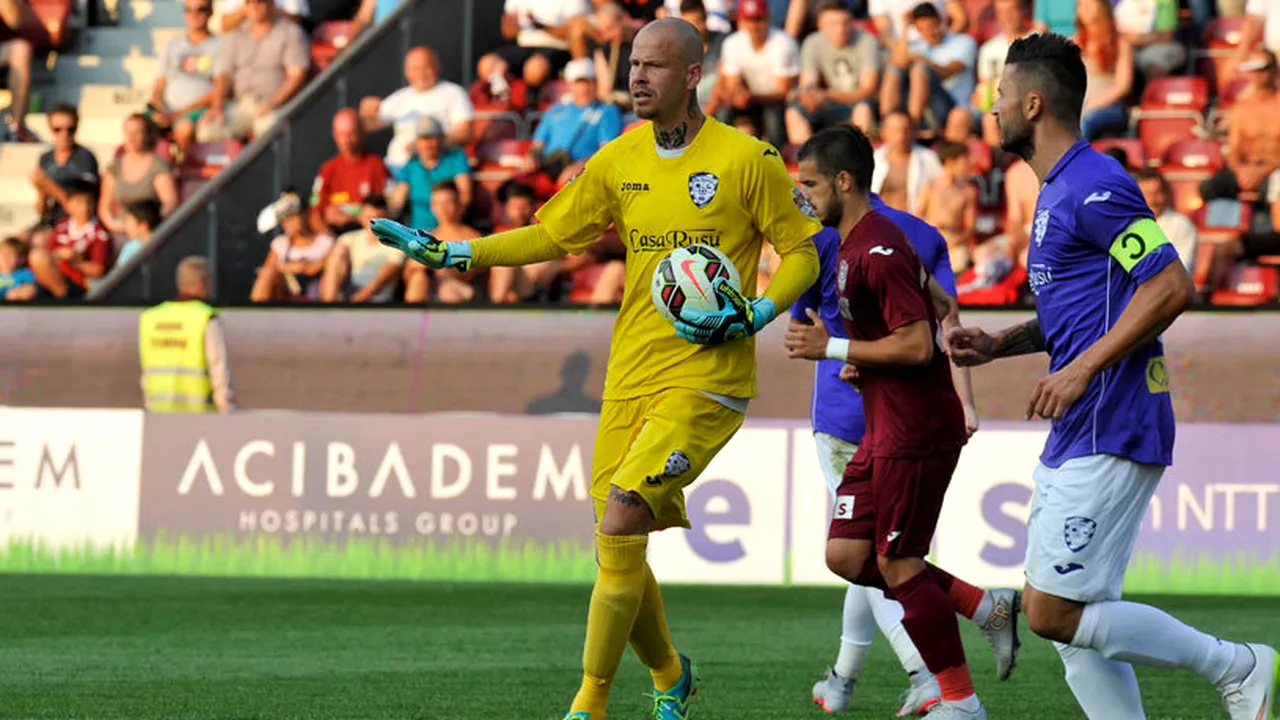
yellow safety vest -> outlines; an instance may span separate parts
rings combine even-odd
[[[217,314],[215,310],[203,302],[192,300],[163,303],[142,313],[139,324],[139,352],[142,371],[146,410],[152,412],[209,412],[213,410],[212,389],[205,352],[205,334],[207,322]]]

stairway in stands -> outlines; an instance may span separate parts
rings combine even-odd
[[[37,48],[32,83],[32,96],[41,112],[27,114],[27,124],[42,143],[0,143],[0,238],[28,229],[37,219],[35,207],[36,194],[28,179],[51,140],[46,110],[62,101],[77,106],[81,116],[76,140],[96,154],[102,169],[107,166],[120,144],[123,118],[144,108],[158,70],[160,52],[170,39],[184,32],[182,0],[123,0],[117,8],[110,8],[98,15],[116,18],[111,26],[85,27],[83,8],[69,19],[75,38],[63,51],[50,51],[46,59],[44,50]]]

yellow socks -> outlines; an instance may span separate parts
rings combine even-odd
[[[665,616],[661,592],[649,565],[645,563],[645,588],[639,611],[631,632],[630,644],[637,657],[651,670],[656,690],[668,691],[680,681],[683,669],[672,642]]]
[[[632,631],[646,588],[646,568],[645,555],[648,535],[612,536],[597,533],[598,574],[590,604],[583,656],[584,677],[581,687],[570,708],[570,712],[587,712],[592,720],[603,720],[605,713],[609,689]]]

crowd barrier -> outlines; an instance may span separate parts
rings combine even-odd
[[[136,573],[561,582],[586,582],[594,575],[592,508],[588,493],[595,417],[588,414],[541,417],[458,413],[403,415],[255,412],[231,416],[156,416],[133,410],[9,408],[0,411],[0,571]],[[752,419],[686,493],[693,529],[657,532],[649,545],[654,572],[665,582],[806,585],[837,584],[824,565],[823,548],[830,503],[806,422]],[[1182,424],[1174,460],[1145,519],[1126,584],[1134,592],[1280,595],[1280,477],[1274,461],[1280,425]],[[934,561],[982,585],[1020,585],[1032,470],[1046,434],[1044,423],[986,423],[963,452],[936,536]]]

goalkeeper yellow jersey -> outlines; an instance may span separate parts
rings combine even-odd
[[[591,157],[580,174],[544,205],[535,215],[550,237],[568,253],[582,252],[614,224],[627,251],[625,288],[620,310],[615,322],[604,393],[605,400],[635,398],[670,388],[687,388],[743,398],[756,396],[755,338],[704,347],[679,339],[673,327],[652,305],[650,290],[652,275],[659,262],[674,248],[699,243],[718,248],[730,258],[741,276],[744,296],[754,297],[763,239],[768,238],[782,256],[806,243],[822,228],[818,220],[800,208],[810,208],[799,193],[776,148],[708,117],[693,141],[676,157],[659,156],[651,123],[643,125],[611,141]]]

